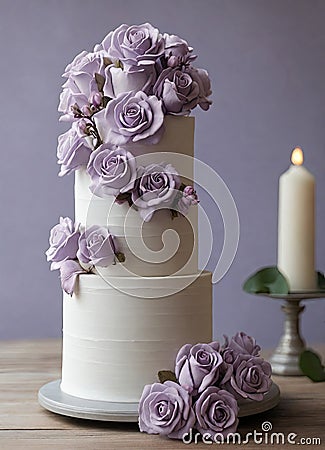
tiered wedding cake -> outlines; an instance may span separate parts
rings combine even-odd
[[[162,34],[148,23],[138,26],[122,25],[105,37],[92,53],[82,52],[68,65],[64,74],[66,79],[60,99],[59,111],[63,113],[62,119],[72,122],[71,128],[59,137],[58,158],[62,176],[75,170],[75,221],[65,217],[51,230],[50,245],[47,254],[52,269],[60,269],[63,291],[63,337],[62,392],[81,398],[117,402],[137,402],[145,385],[154,382],[158,369],[173,369],[178,349],[185,343],[210,342],[212,338],[212,306],[211,273],[198,271],[197,242],[197,195],[190,183],[193,178],[194,118],[187,116],[197,104],[206,110],[209,106],[210,84],[206,71],[192,67],[192,50],[185,41],[173,35]]]

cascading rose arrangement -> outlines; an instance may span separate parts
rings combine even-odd
[[[260,348],[254,339],[243,332],[239,332],[229,340],[226,336],[223,346],[218,342],[212,342],[208,344],[184,345],[177,354],[175,364],[175,372],[163,371],[158,373],[160,382],[145,386],[139,404],[139,423],[140,431],[152,434],[160,434],[176,439],[185,439],[187,434],[195,430],[203,435],[212,442],[222,442],[231,433],[235,433],[238,425],[238,400],[249,399],[257,401],[261,401],[269,390],[272,383],[271,378],[271,365],[260,356]]]
[[[61,168],[58,176],[63,176],[81,168],[86,168],[91,180],[90,189],[93,194],[102,198],[114,196],[117,204],[126,202],[137,210],[145,222],[150,221],[157,209],[170,209],[172,219],[179,214],[186,215],[190,207],[199,201],[193,186],[187,186],[181,182],[176,169],[166,162],[137,167],[135,158],[130,150],[130,144],[152,145],[158,143],[164,134],[164,119],[166,115],[187,116],[197,105],[207,111],[211,103],[209,99],[211,92],[209,76],[206,70],[194,67],[193,62],[196,58],[187,42],[176,35],[163,34],[149,23],[139,25],[128,26],[124,24],[108,34],[91,52],[83,51],[66,67],[63,76],[66,80],[63,86],[58,109],[61,114],[60,121],[70,122],[72,127],[58,138],[57,158]],[[100,259],[94,257],[89,265],[84,265],[83,240],[76,237],[80,231],[78,225],[64,246],[72,249],[61,261],[62,249],[55,251],[58,240],[66,238],[69,230],[61,231],[63,224],[67,223],[74,228],[67,217],[51,230],[50,247],[47,253],[48,260],[52,262],[51,269],[60,269],[63,289],[72,294],[76,275],[83,273],[104,259],[106,264],[124,261],[124,256],[112,249],[117,243],[113,236],[109,239],[101,229],[101,253],[108,250],[107,257]]]
[[[87,171],[90,180],[89,191],[97,197],[113,199],[117,206],[127,203],[144,222],[153,221],[157,210],[164,209],[171,219],[188,214],[190,207],[198,204],[199,200],[193,186],[184,184],[175,167],[167,161],[152,161],[147,165],[138,164],[135,154],[149,153],[139,146],[153,146],[163,139],[165,116],[188,116],[197,105],[207,111],[210,106],[210,81],[206,70],[192,66],[196,58],[187,42],[175,35],[163,34],[148,23],[137,26],[122,25],[110,33],[91,52],[83,51],[67,66],[63,75],[65,81],[59,104],[60,120],[70,123],[70,129],[58,137],[57,157],[60,168],[59,177],[80,169]],[[261,401],[272,385],[270,364],[260,357],[260,349],[255,340],[244,333],[238,333],[222,345],[216,341],[208,344],[183,345],[176,356],[174,372],[163,370],[158,373],[160,383],[145,384],[153,380],[151,371],[131,361],[126,372],[136,379],[134,385],[122,399],[138,398],[145,383],[139,405],[139,426],[141,431],[181,439],[193,429],[205,436],[225,436],[236,431],[238,423],[239,400]],[[198,279],[207,311],[196,317],[196,294],[186,286],[181,295],[167,296],[171,310],[174,298],[184,306],[167,315],[162,315],[158,298],[151,303],[148,317],[162,321],[154,332],[159,334],[143,339],[142,322],[138,321],[141,333],[137,329],[124,342],[136,345],[128,350],[129,359],[142,354],[144,362],[157,353],[159,361],[168,361],[167,366],[172,367],[174,350],[185,342],[210,341],[212,337],[211,328],[211,283],[207,277],[200,275]],[[63,290],[72,296],[79,275],[95,272],[94,266],[104,267],[125,262],[125,256],[117,239],[106,226],[94,224],[88,228],[63,217],[52,229],[46,254],[52,270],[59,269]],[[69,349],[69,330],[66,323],[61,390],[89,399],[88,385],[91,381],[91,399],[102,399],[102,393],[119,396],[128,382],[123,382],[123,373],[110,374],[107,354],[121,361],[119,330],[115,331],[118,345],[102,346],[108,340],[104,325],[100,328],[100,345],[85,346],[83,337],[74,336],[85,356],[78,361],[86,375],[75,391],[75,346]],[[99,299],[105,300],[99,312],[107,318],[121,317],[114,306],[124,298],[127,305],[133,305],[134,298],[123,292],[116,297],[111,288],[106,295],[97,295],[102,289],[100,277],[95,275],[94,291]],[[94,298],[79,291],[86,304]],[[88,362],[94,359],[98,360],[98,367],[93,368]],[[197,330],[189,330],[195,317]],[[143,313],[144,307],[135,312],[138,319]],[[91,335],[98,324],[91,323]],[[64,306],[76,306],[74,300]],[[110,388],[112,380],[117,392]],[[171,329],[171,318],[176,325]],[[168,340],[163,334],[168,329]],[[118,362],[114,370],[121,366]]]
[[[61,169],[59,175],[62,176],[81,167],[86,167],[91,179],[91,191],[99,197],[114,195],[120,203],[123,199],[130,201],[138,192],[135,182],[147,168],[137,167],[132,154],[126,147],[133,143],[151,145],[159,142],[164,132],[164,119],[166,115],[188,116],[198,104],[203,110],[209,109],[211,92],[209,76],[204,69],[195,68],[192,64],[196,57],[187,42],[175,35],[163,34],[148,23],[137,26],[129,26],[124,24],[108,34],[101,43],[95,46],[93,52],[82,51],[67,67],[63,75],[66,80],[60,97],[59,110],[62,115],[60,120],[72,122],[71,128],[59,137],[57,156]],[[169,173],[168,161],[165,168],[163,163],[156,174],[160,179],[155,189],[170,189],[163,180],[167,174],[170,182],[170,173],[177,179],[178,175],[174,167]],[[164,202],[166,207],[177,210],[174,196],[170,196],[169,202]],[[189,197],[186,202],[180,201],[181,214],[186,214]],[[179,183],[175,189],[181,192],[186,188]],[[146,220],[152,219],[152,214],[146,214]],[[174,180],[169,185],[177,185]]]

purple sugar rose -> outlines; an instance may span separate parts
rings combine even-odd
[[[129,71],[136,71],[149,65],[153,65],[158,57],[164,54],[164,40],[158,29],[154,28],[150,23],[143,23],[145,24],[129,26],[125,24],[120,25],[117,29],[109,33],[99,45],[95,46],[95,51],[104,52],[113,62],[120,61],[123,65],[124,70]]]
[[[87,271],[83,269],[80,265],[78,261],[69,259],[64,261],[60,267],[60,276],[62,289],[68,294],[72,296],[79,273],[80,274],[87,273]]]
[[[180,187],[180,179],[176,170],[169,164],[161,163],[163,164],[151,164],[146,167],[139,166],[137,173],[137,178],[134,189],[132,192],[132,200],[136,207],[139,209],[142,219],[146,222],[150,221],[155,211],[164,208],[171,208]]]
[[[158,74],[160,74],[163,68],[169,67],[174,68],[182,68],[187,67],[196,59],[196,55],[192,55],[193,48],[188,46],[188,43],[184,40],[175,35],[169,35],[166,33],[164,34],[165,46],[165,60],[160,66],[156,63],[156,67],[158,70]]]
[[[193,204],[197,204],[199,202],[197,194],[193,187],[194,186],[189,185],[187,187],[186,185],[183,191],[184,196],[189,197],[190,197],[193,203]]]
[[[51,229],[50,234],[49,242],[50,246],[46,252],[47,260],[52,262],[51,266],[51,270],[59,269],[62,264],[62,262],[68,259],[75,259],[78,249],[78,242],[80,234],[78,225],[77,227],[69,217],[64,218],[60,217],[60,222]]]
[[[75,107],[81,108],[89,105],[88,96],[82,92],[80,90],[76,83],[72,79],[68,79],[63,85],[63,90],[60,95],[60,99],[58,109],[63,115],[58,119],[61,121],[71,121],[75,120],[75,117],[73,109]],[[95,86],[92,87],[95,88]]]
[[[77,252],[77,256],[80,262],[88,265],[96,265],[102,267],[107,267],[115,262],[115,256],[118,252],[116,246],[115,237],[109,233],[108,228],[94,225],[90,227],[80,235],[79,242],[79,248]]]
[[[237,355],[232,348],[227,347],[223,347],[220,351],[220,353],[225,363],[229,365],[232,365],[235,360]]]
[[[193,81],[193,82],[198,84],[199,88],[199,93],[198,104],[203,110],[207,111],[212,103],[212,101],[207,98],[212,94],[211,88],[211,84],[210,79],[208,73],[205,69],[197,68],[189,66],[187,70]]]
[[[190,344],[185,344],[179,351],[176,357],[175,370],[175,374],[181,385],[194,395],[203,392],[207,387],[212,385],[217,382],[221,374],[223,360],[219,352],[219,344],[215,342],[208,344],[197,344],[193,346]]]
[[[269,390],[272,383],[271,378],[271,367],[269,363],[262,358],[246,354],[238,354],[232,365],[233,369],[233,373],[229,381],[224,384],[224,388],[231,391],[236,398],[248,398],[257,401],[263,400],[264,396]]]
[[[80,136],[77,130],[77,125],[76,127],[75,122],[70,129],[66,132],[58,137],[58,141],[57,154],[58,162],[61,166],[59,176],[63,176],[83,166],[87,166],[91,153],[91,149],[87,142],[85,138]]]
[[[187,115],[198,105],[206,111],[212,102],[207,98],[211,93],[209,76],[205,70],[201,69],[197,69],[190,66],[181,69],[178,67],[169,67],[162,71],[157,80],[153,88],[153,92],[158,98],[162,100],[164,109],[168,114],[183,115]]]
[[[122,145],[131,142],[140,142],[151,144],[155,144],[159,142],[163,132],[163,127],[164,115],[162,109],[161,102],[154,96],[147,96],[144,92],[140,91],[136,93],[123,93],[109,102],[106,108],[95,115],[96,124],[103,141],[103,142],[118,145]]]
[[[199,397],[194,406],[197,421],[195,427],[202,435],[208,432],[213,440],[216,435],[221,435],[225,438],[228,434],[236,432],[238,424],[238,407],[237,402],[233,395],[225,390],[220,389],[216,387],[208,387]]]
[[[116,98],[119,94],[127,92],[133,92],[142,91],[148,94],[151,90],[156,80],[156,75],[154,70],[146,70],[135,72],[129,72],[125,71],[121,68],[114,65],[109,65],[105,70],[105,83],[103,89],[105,95],[111,98]]]
[[[178,211],[184,215],[188,213],[189,208],[198,204],[199,200],[196,192],[193,187],[193,186],[188,185],[190,186],[186,186],[182,192],[182,195],[178,201],[177,206],[177,211]]]
[[[193,49],[193,48],[188,46],[188,44],[186,41],[175,35],[170,35],[166,33],[165,32],[163,36],[165,43],[165,56],[168,58],[172,56],[177,58],[181,57],[181,58],[185,57],[194,50]]]
[[[103,58],[100,53],[93,53],[85,51],[82,51],[74,58],[72,62],[67,65],[64,72],[62,76],[68,78],[73,75],[86,74],[93,76],[97,73],[103,75],[104,73],[104,67],[105,67]]]
[[[159,434],[168,436],[169,438],[180,439],[192,428],[195,422],[195,416],[192,407],[192,402],[191,397],[187,391],[175,382],[167,381],[163,384],[157,383],[145,386],[139,404],[139,427],[141,432],[145,432],[151,434]]]
[[[97,196],[102,197],[116,195],[126,192],[133,189],[137,174],[135,159],[131,153],[123,148],[111,146],[108,144],[103,144],[91,154],[87,170],[91,178],[90,190]]]
[[[89,105],[94,95],[99,93],[99,91],[95,76],[96,73],[104,76],[104,68],[105,68],[102,56],[97,53],[90,53],[83,51],[67,66],[63,75],[67,80],[63,85],[63,90],[60,96],[58,111],[63,113],[60,119],[62,121],[70,121],[74,120],[74,116],[72,108],[76,103],[80,109]]]
[[[243,332],[239,332],[231,338],[230,343],[228,343],[228,337],[226,340],[225,347],[229,347],[236,354],[248,354],[254,356],[259,356],[261,350],[260,346],[256,344],[256,340],[252,337]]]

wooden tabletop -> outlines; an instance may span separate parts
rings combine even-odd
[[[37,400],[38,389],[47,382],[60,378],[61,354],[61,340],[43,340],[39,341],[0,341],[0,450],[20,449],[29,450],[64,450],[139,449],[183,449],[185,445],[182,441],[169,440],[158,436],[149,435],[139,432],[136,424],[98,422],[68,418],[51,413],[40,407]],[[325,383],[314,383],[304,377],[285,377],[273,376],[274,380],[281,388],[281,400],[279,405],[272,410],[257,416],[240,419],[239,432],[243,436],[250,432],[262,432],[261,426],[266,420],[272,424],[272,433],[296,434],[295,440],[297,444],[302,438],[320,438],[322,445],[308,445],[308,448],[325,448]],[[241,447],[248,450],[254,448],[280,448],[280,445],[256,444],[251,438],[248,444]],[[212,448],[202,442],[196,445],[192,444],[193,449]],[[324,355],[325,347],[323,346],[317,349]],[[267,433],[263,433],[262,438],[265,443]],[[228,448],[240,448],[230,444]],[[296,446],[287,444],[288,449]]]

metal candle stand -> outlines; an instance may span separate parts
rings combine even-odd
[[[272,366],[273,373],[278,375],[295,376],[303,375],[299,366],[299,359],[300,355],[306,348],[305,342],[300,333],[300,314],[305,308],[305,306],[299,303],[303,301],[321,298],[325,297],[325,291],[316,291],[314,292],[310,292],[282,294],[256,294],[274,299],[283,300],[283,304],[281,307],[285,314],[284,327],[284,331],[277,347],[269,360]]]

